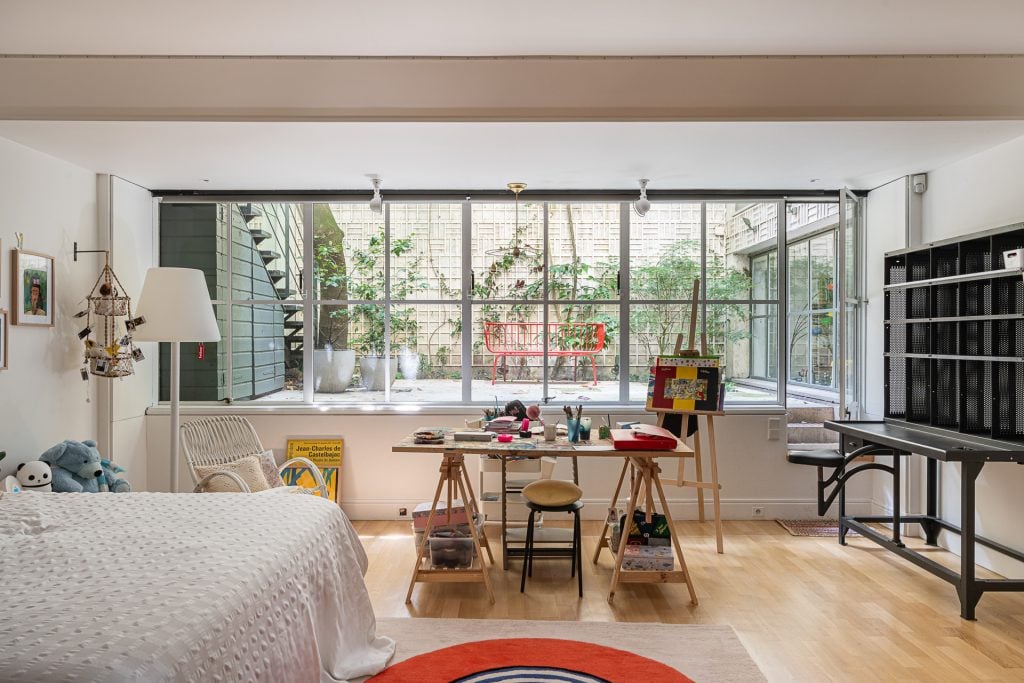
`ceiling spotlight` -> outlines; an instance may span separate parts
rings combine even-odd
[[[651,207],[651,202],[648,200],[646,192],[647,185],[649,181],[648,179],[639,179],[640,191],[640,197],[632,203],[633,209],[638,216],[644,217]]]
[[[383,200],[380,192],[381,178],[373,176],[375,177],[371,177],[374,193],[369,203],[370,210],[379,214],[383,212]]]

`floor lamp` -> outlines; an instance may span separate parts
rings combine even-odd
[[[170,368],[171,492],[177,492],[179,467],[180,385],[180,342],[213,342],[221,340],[221,336],[209,294],[205,275],[201,270],[183,268],[159,267],[148,270],[136,309],[137,316],[145,318],[145,322],[137,327],[133,337],[136,342],[170,342]]]

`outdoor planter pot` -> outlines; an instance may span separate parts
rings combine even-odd
[[[404,346],[399,353],[399,365],[403,378],[407,380],[417,380],[420,366],[420,354],[410,350]]]
[[[361,381],[364,388],[371,391],[383,391],[385,388],[385,368],[389,365],[390,381],[393,384],[396,378],[398,369],[398,358],[392,358],[387,366],[384,362],[384,357],[378,356],[365,356],[360,359],[360,365]]]
[[[355,351],[351,349],[336,350],[329,348],[314,350],[315,383],[314,390],[321,393],[341,393],[347,390],[351,383],[355,367]]]

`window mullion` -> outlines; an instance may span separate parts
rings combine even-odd
[[[390,203],[386,202],[383,206],[384,232],[384,254],[383,258],[384,282],[384,341],[383,358],[376,362],[384,362],[384,404],[390,403],[391,395],[391,356],[391,259]]]
[[[462,403],[470,403],[472,399],[472,376],[473,372],[472,363],[473,355],[472,336],[473,326],[472,287],[473,283],[472,262],[472,206],[469,200],[462,202],[462,242],[461,247],[462,261],[461,265],[462,283],[461,309],[462,313],[461,350]]]
[[[630,356],[631,337],[629,328],[630,316],[630,273],[629,266],[630,244],[630,202],[621,202],[619,215],[620,219],[619,270],[619,397],[620,403],[625,404],[629,402]]]
[[[314,246],[314,228],[313,224],[314,210],[313,202],[302,204],[303,218],[303,280],[300,295],[302,300],[303,318],[303,403],[309,405],[315,401],[315,385],[316,369],[314,365],[314,336],[313,323],[316,318],[313,301],[316,296],[315,287]]]
[[[701,201],[701,263],[700,274],[701,280],[699,293],[700,299],[700,341],[695,343],[700,343],[701,354],[706,352],[707,328],[707,264],[708,250],[707,245],[708,241],[707,224],[707,201]],[[725,360],[723,357],[723,366]]]
[[[542,239],[543,249],[542,258],[543,262],[542,283],[542,346],[543,350],[542,363],[542,372],[543,388],[542,399],[546,404],[549,394],[549,366],[548,362],[549,356],[549,292],[550,251],[549,238],[549,204],[545,201],[543,205],[543,231]]]
[[[789,311],[788,278],[787,272],[788,264],[787,230],[786,219],[788,215],[786,208],[787,202],[783,199],[778,201],[777,206],[778,225],[776,229],[777,239],[776,272],[776,290],[779,304],[776,318],[778,343],[776,349],[778,402],[785,408],[788,402],[786,389],[788,380],[789,348]]]

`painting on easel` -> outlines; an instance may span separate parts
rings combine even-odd
[[[656,365],[652,367],[650,373],[646,409],[652,412],[675,412],[716,411],[720,409],[722,394],[718,359],[713,357],[687,357],[663,356],[656,359]]]

